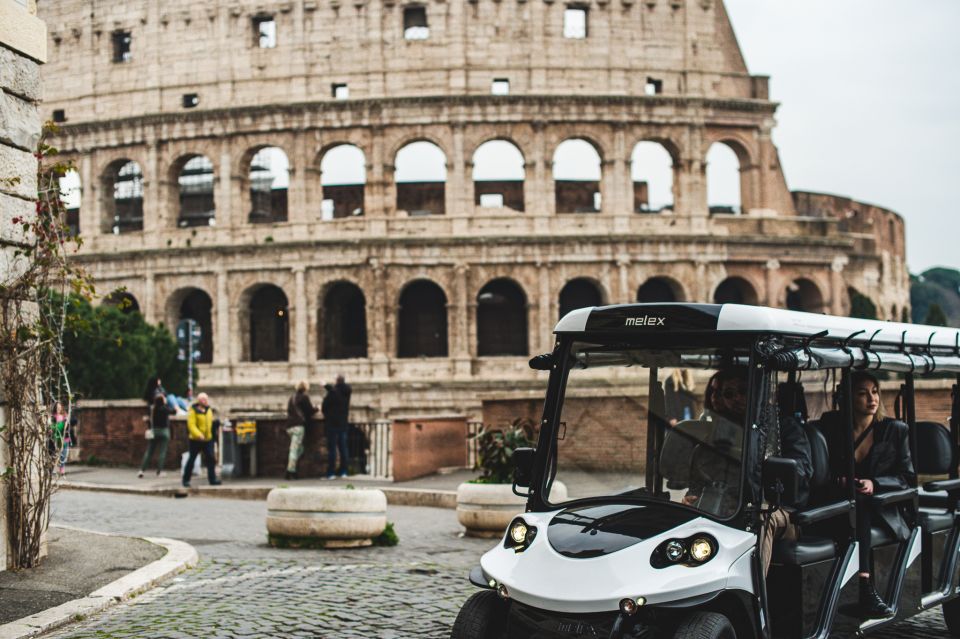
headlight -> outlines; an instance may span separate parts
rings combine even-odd
[[[718,543],[711,535],[700,533],[684,539],[670,539],[663,542],[656,547],[651,555],[651,565],[655,568],[661,569],[676,566],[696,567],[708,562],[715,556],[719,548]]]
[[[525,542],[528,530],[526,524],[521,520],[517,520],[511,525],[509,533],[512,541],[519,545]]]
[[[524,551],[533,541],[537,533],[537,528],[529,525],[521,518],[517,518],[512,522],[508,528],[506,538],[504,542],[504,547],[513,550],[518,553]]]
[[[691,542],[690,549],[690,556],[696,561],[702,563],[708,560],[713,554],[713,546],[709,539],[702,537],[697,537]]]
[[[682,542],[677,540],[672,540],[666,544],[665,550],[666,558],[672,562],[677,562],[681,560],[685,554],[686,550]]]

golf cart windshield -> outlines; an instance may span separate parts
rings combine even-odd
[[[549,503],[593,497],[653,498],[682,504],[723,520],[734,515],[739,509],[743,479],[745,433],[751,397],[748,381],[749,347],[639,348],[572,342],[555,447],[556,477],[550,488]]]

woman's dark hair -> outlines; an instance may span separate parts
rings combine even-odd
[[[886,415],[883,405],[882,396],[880,392],[881,385],[879,379],[872,373],[868,371],[854,371],[851,375],[851,388],[855,394],[857,386],[866,382],[874,384],[876,386],[880,400],[875,418],[879,420],[885,419]]]
[[[719,385],[719,380],[720,372],[718,371],[712,375],[707,383],[704,394],[704,406],[705,410],[714,411],[714,397]]]
[[[157,393],[157,391],[160,385],[160,379],[157,375],[149,379],[146,386],[143,397],[144,401],[148,404],[152,404]]]

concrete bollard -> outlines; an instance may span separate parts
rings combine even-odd
[[[457,490],[457,521],[466,529],[465,534],[472,537],[497,538],[504,535],[507,527],[514,518],[524,512],[525,499],[514,494],[510,484],[481,484],[468,482],[460,484]],[[567,499],[567,491],[565,485],[560,482],[554,482],[551,492],[551,502],[559,502]]]
[[[350,548],[368,546],[386,529],[386,497],[382,491],[374,489],[307,488],[275,488],[267,495],[267,528],[271,545],[279,547]]]

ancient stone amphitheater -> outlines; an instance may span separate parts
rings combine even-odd
[[[190,316],[205,330],[200,349],[202,386],[227,407],[280,407],[294,380],[344,374],[354,385],[356,419],[415,413],[478,415],[482,398],[538,394],[543,381],[526,367],[527,356],[552,348],[551,328],[562,312],[579,306],[640,300],[733,301],[838,313],[848,312],[853,291],[871,298],[882,318],[900,317],[909,303],[903,220],[891,211],[832,195],[789,192],[771,135],[777,105],[768,98],[768,77],[750,75],[721,0],[425,0],[282,0],[57,1],[41,3],[41,17],[48,23],[50,62],[44,68],[47,116],[63,124],[57,144],[79,169],[64,179],[73,224],[86,238],[81,255],[103,291],[122,286],[131,308],[169,326]]]

